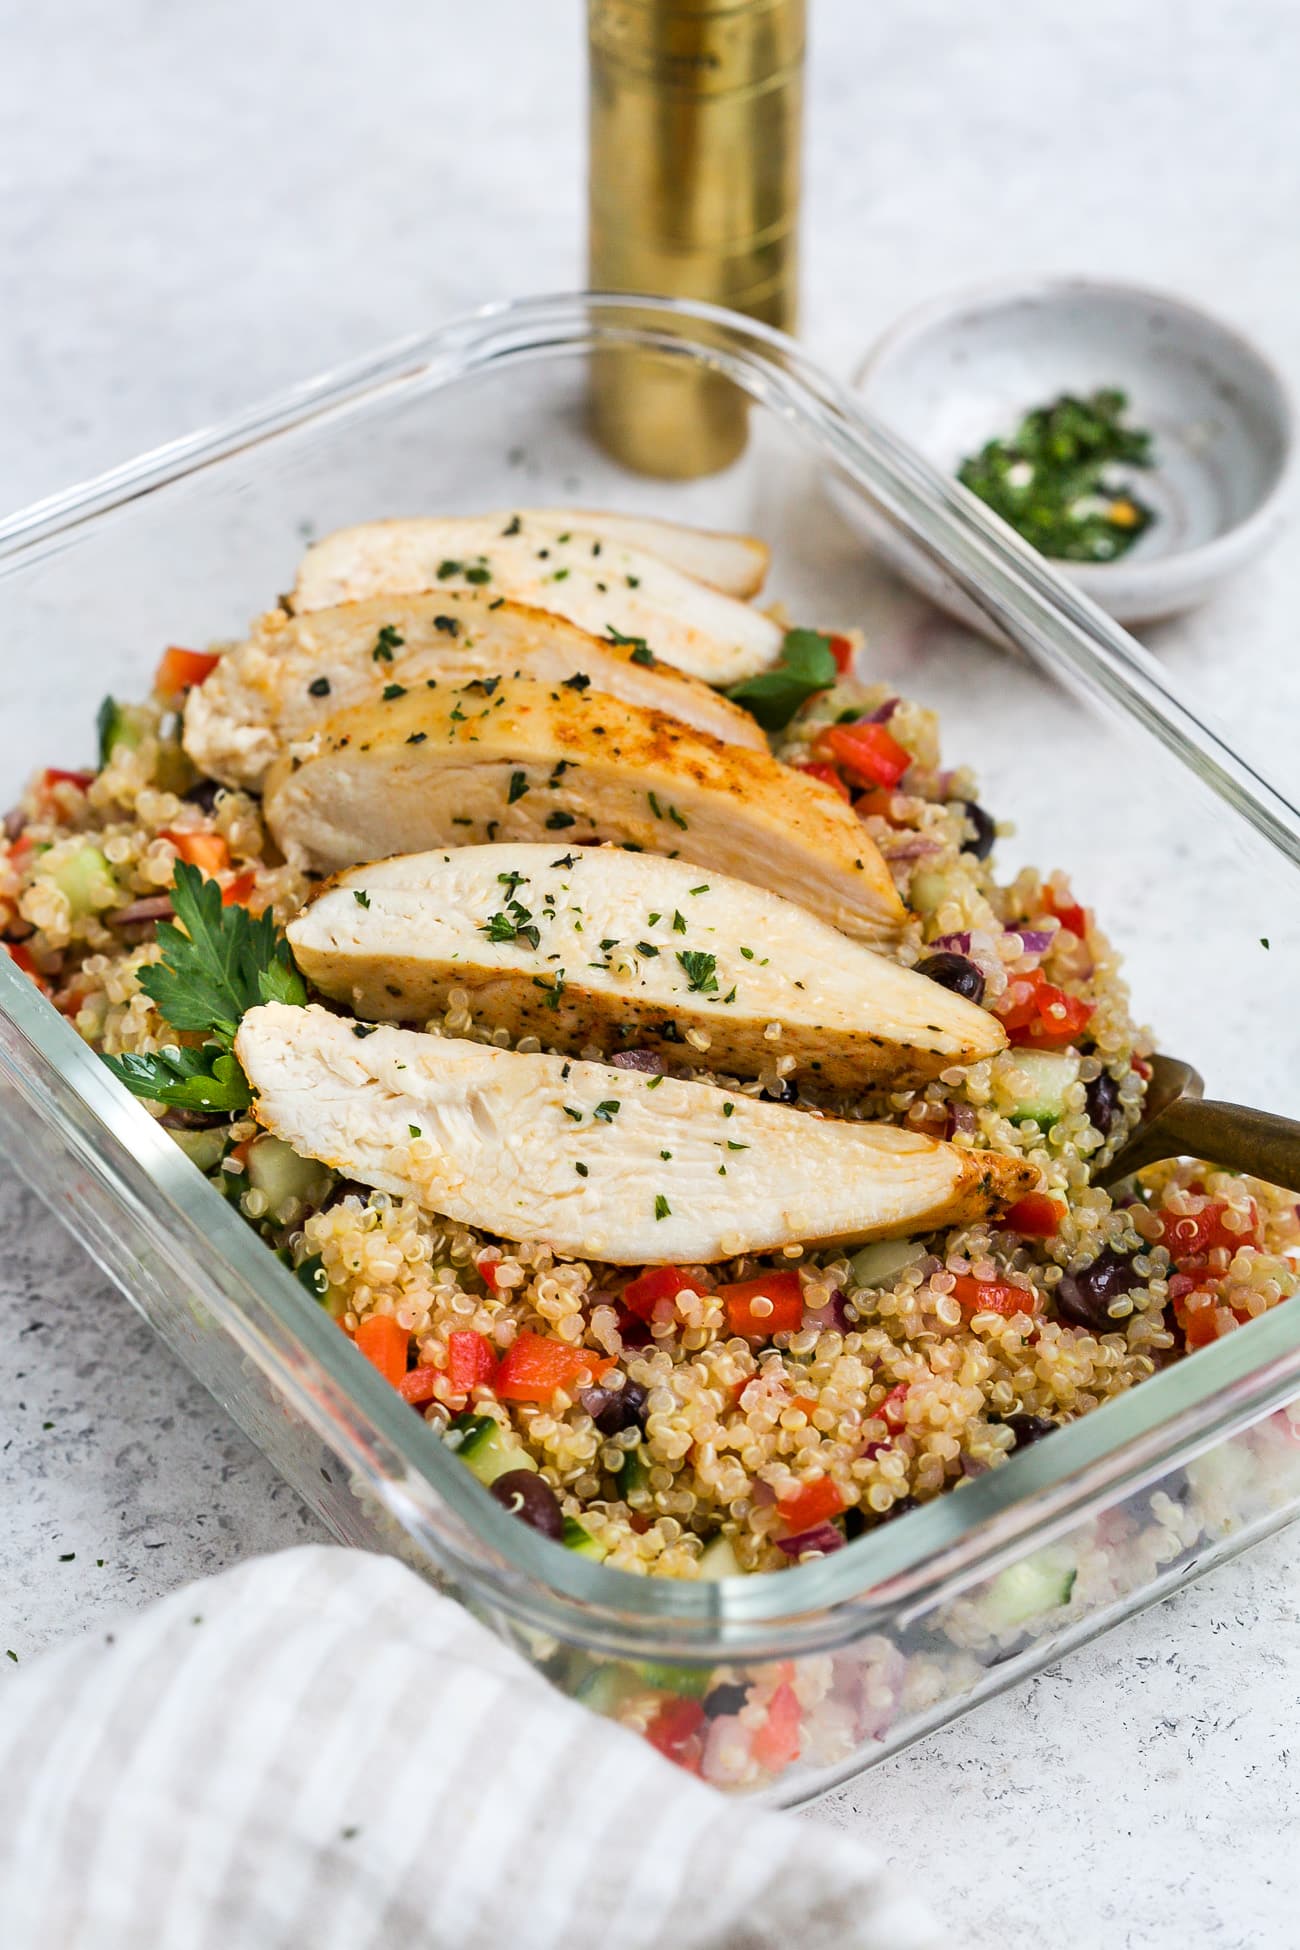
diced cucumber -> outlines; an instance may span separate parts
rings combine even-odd
[[[538,1470],[538,1465],[516,1442],[511,1432],[489,1416],[462,1415],[450,1425],[447,1439],[453,1443],[461,1459],[482,1484],[488,1487],[500,1476],[516,1469]]]
[[[259,1137],[249,1147],[246,1167],[249,1188],[262,1192],[267,1197],[269,1214],[274,1218],[290,1200],[297,1200],[308,1206],[318,1206],[327,1197],[333,1176],[328,1167],[317,1161],[302,1158],[283,1140],[267,1134]]]
[[[1035,1121],[1045,1131],[1065,1113],[1065,1093],[1078,1078],[1080,1062],[1079,1054],[1073,1050],[1061,1051],[1016,1050],[1014,1054],[1014,1068],[998,1078],[997,1089],[1000,1109],[1014,1122]]]
[[[720,1534],[707,1545],[699,1561],[698,1576],[701,1580],[714,1581],[733,1576],[744,1575],[730,1538],[724,1534]]]
[[[227,1132],[222,1128],[188,1130],[165,1127],[175,1143],[205,1175],[217,1168],[224,1154]]]
[[[106,765],[116,748],[137,749],[149,728],[148,715],[139,707],[120,704],[110,696],[106,696],[100,706],[96,719],[100,767]]]
[[[587,1673],[575,1688],[574,1697],[591,1710],[608,1717],[614,1717],[622,1704],[642,1687],[626,1665],[607,1663],[595,1667]]]
[[[624,1500],[629,1502],[634,1495],[650,1495],[649,1468],[639,1446],[627,1452],[617,1476],[619,1495]]]
[[[986,1623],[994,1630],[1018,1626],[1068,1603],[1077,1575],[1077,1565],[1064,1549],[1049,1548],[1011,1565],[995,1578],[979,1602]]]
[[[82,917],[109,909],[122,903],[121,891],[104,854],[94,845],[85,843],[67,855],[54,869],[52,875],[53,882],[64,894],[74,917]]]
[[[563,1521],[562,1542],[567,1549],[597,1561],[602,1561],[607,1554],[605,1547],[597,1541],[585,1527],[575,1519],[566,1516]]]
[[[682,1697],[702,1698],[712,1687],[713,1669],[709,1667],[691,1667],[673,1664],[645,1663],[638,1666],[636,1670],[647,1686]]]
[[[925,1247],[918,1242],[907,1240],[882,1240],[863,1246],[850,1261],[855,1284],[863,1289],[892,1285],[907,1267],[925,1256]]]
[[[928,915],[935,913],[949,896],[951,891],[949,880],[943,872],[932,869],[919,869],[913,873],[908,890],[908,904],[917,914]]]

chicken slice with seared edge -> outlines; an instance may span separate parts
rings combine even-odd
[[[756,1076],[778,1056],[794,1056],[798,1073],[832,1088],[861,1091],[880,1081],[920,1082],[951,1066],[990,1056],[1006,1044],[1005,1032],[993,1014],[854,942],[793,904],[726,874],[677,860],[610,847],[562,849],[553,844],[490,844],[393,858],[343,874],[287,926],[298,966],[317,989],[368,1018],[421,1023],[445,1010],[452,989],[466,990],[479,1023],[563,1048],[652,1049],[742,1076]]]
[[[479,842],[559,839],[562,848],[599,839],[692,860],[794,899],[849,935],[882,944],[895,940],[906,914],[885,862],[850,807],[826,786],[762,752],[727,745],[670,717],[591,690],[510,678],[408,693],[339,713],[306,747],[282,754],[267,774],[263,812],[286,857],[311,869],[331,871],[398,853]]]
[[[274,1003],[252,1009],[242,1021],[234,1048],[255,1092],[254,1116],[295,1149],[377,1189],[412,1198],[431,1211],[511,1240],[543,1240],[562,1253],[615,1263],[706,1262],[793,1244],[831,1245],[934,1230],[999,1212],[1034,1185],[1038,1175],[1028,1162],[989,1152],[966,1151],[896,1127],[831,1119],[675,1078],[647,1078],[604,1065],[351,1022],[322,1009]]]
[[[301,613],[386,594],[471,586],[566,617],[598,637],[615,632],[645,644],[658,658],[719,687],[756,674],[777,661],[785,638],[783,628],[760,612],[685,574],[658,556],[582,529],[565,530],[567,541],[547,524],[491,516],[422,518],[374,522],[343,530],[316,542],[303,559],[289,606]]]
[[[592,688],[663,711],[724,741],[767,750],[765,736],[750,713],[674,667],[634,655],[635,646],[597,639],[560,616],[470,589],[375,598],[291,617],[277,610],[260,619],[248,641],[227,651],[203,684],[190,690],[185,709],[184,747],[201,770],[227,784],[257,789],[284,744],[309,734],[340,709],[414,687],[514,674],[551,684],[584,675]]]

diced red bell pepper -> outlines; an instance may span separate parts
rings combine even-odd
[[[421,1406],[435,1399],[436,1387],[443,1371],[431,1365],[424,1364],[408,1371],[398,1382],[398,1391],[410,1405]]]
[[[885,787],[875,787],[861,793],[854,802],[855,809],[860,815],[881,817],[897,827],[900,823],[894,812],[894,789]]]
[[[1010,1036],[1036,1020],[1038,1012],[1038,995],[1047,984],[1045,976],[1039,967],[1012,976],[1002,995],[990,1005]]]
[[[12,867],[20,872],[24,870],[29,856],[37,844],[29,831],[24,830],[10,845],[8,858]]]
[[[40,970],[28,948],[22,943],[5,942],[3,946],[18,969],[28,976],[43,994],[50,996],[53,992],[51,984]]]
[[[797,1534],[842,1513],[847,1506],[841,1491],[830,1477],[823,1476],[800,1485],[798,1489],[778,1501],[777,1510],[793,1534]]]
[[[751,1755],[759,1765],[771,1772],[780,1771],[798,1757],[800,1750],[801,1709],[791,1686],[784,1682],[775,1690],[769,1705],[767,1719],[754,1735],[751,1744]]]
[[[220,661],[219,656],[190,650],[176,646],[169,646],[160,661],[154,677],[154,690],[165,696],[175,696],[190,688],[201,685]]]
[[[644,1737],[666,1758],[692,1772],[698,1773],[702,1743],[700,1736],[706,1721],[704,1709],[699,1699],[683,1698],[669,1698],[664,1701],[647,1727]]]
[[[409,1334],[392,1316],[376,1314],[360,1322],[355,1334],[355,1345],[364,1356],[394,1388],[399,1388],[407,1368]]]
[[[1079,904],[1064,900],[1049,888],[1044,890],[1044,907],[1046,912],[1059,920],[1062,926],[1081,940],[1085,939],[1087,928],[1087,917],[1085,909]]]
[[[814,748],[818,757],[831,759],[868,786],[895,787],[912,763],[912,754],[893,737],[884,725],[863,721],[851,724],[827,726],[817,737]]]
[[[730,1332],[735,1335],[767,1339],[779,1333],[796,1331],[802,1323],[803,1309],[802,1285],[798,1271],[786,1270],[767,1274],[751,1280],[723,1285],[716,1290],[723,1301]],[[761,1299],[770,1303],[770,1310],[755,1311],[754,1303]]]
[[[1056,1235],[1066,1211],[1065,1205],[1042,1192],[1030,1192],[1009,1207],[1001,1223],[1006,1229],[1027,1237],[1050,1238]]]
[[[828,785],[847,803],[851,800],[851,792],[835,766],[822,761],[807,761],[798,765],[797,769]]]
[[[1035,1313],[1039,1307],[1039,1298],[1036,1292],[1003,1281],[978,1279],[972,1275],[956,1275],[952,1293],[962,1308],[969,1313],[993,1312],[1009,1318],[1021,1313]]]
[[[96,776],[93,771],[79,770],[68,770],[57,768],[47,768],[41,773],[40,784],[41,789],[48,791],[60,783],[69,783],[82,792],[86,792]]]
[[[1139,1056],[1135,1055],[1131,1059],[1130,1068],[1141,1076],[1148,1082],[1153,1074],[1153,1067],[1149,1062]]]
[[[847,674],[852,665],[855,654],[855,646],[849,637],[833,633],[828,639],[829,648],[841,675]]]
[[[572,1389],[585,1377],[596,1383],[614,1365],[613,1358],[598,1356],[588,1349],[523,1330],[503,1357],[497,1370],[494,1386],[498,1398],[505,1401],[546,1401],[560,1388]]]
[[[225,906],[247,906],[256,888],[256,871],[249,869],[237,875],[226,884],[222,891],[222,901]]]
[[[449,1334],[447,1343],[448,1353],[446,1373],[451,1388],[458,1394],[467,1394],[476,1386],[493,1382],[497,1367],[496,1349],[486,1336],[475,1330],[456,1330]]]
[[[1012,977],[1002,996],[992,1005],[1014,1046],[1067,1047],[1083,1031],[1093,1012],[1092,1006],[1047,981],[1041,969],[1034,969]]]
[[[682,1290],[709,1291],[699,1278],[674,1265],[665,1265],[648,1269],[630,1282],[621,1295],[622,1304],[641,1320],[648,1322],[654,1318],[659,1301],[672,1301]]]
[[[172,844],[182,860],[197,867],[209,877],[215,877],[228,871],[231,864],[228,846],[223,836],[207,832],[164,829],[159,835]]]
[[[1225,1248],[1233,1254],[1243,1245],[1258,1245],[1258,1213],[1253,1199],[1250,1203],[1250,1226],[1245,1232],[1234,1232],[1224,1227],[1223,1220],[1230,1208],[1222,1201],[1208,1200],[1197,1214],[1186,1214],[1164,1211],[1160,1213],[1161,1240],[1178,1266],[1196,1258],[1200,1258],[1217,1248]]]
[[[498,1290],[497,1283],[497,1269],[500,1261],[485,1255],[476,1261],[476,1269],[489,1290],[494,1293]]]

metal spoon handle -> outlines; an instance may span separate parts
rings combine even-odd
[[[1243,1171],[1273,1184],[1300,1192],[1300,1122],[1254,1108],[1184,1097],[1171,1104],[1146,1131],[1140,1129],[1122,1152],[1122,1175],[1180,1154],[1200,1157],[1226,1168]],[[1103,1182],[1114,1182],[1109,1172]]]

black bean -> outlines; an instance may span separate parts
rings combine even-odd
[[[1002,1424],[1013,1432],[1016,1450],[1027,1447],[1055,1430],[1059,1426],[1053,1419],[1026,1413],[1017,1413],[1001,1418]]]
[[[1098,1333],[1117,1331],[1118,1323],[1109,1314],[1109,1306],[1116,1298],[1144,1284],[1142,1277],[1134,1271],[1131,1257],[1106,1247],[1087,1268],[1064,1274],[1055,1291],[1057,1313],[1066,1323]]]
[[[524,1468],[503,1473],[491,1484],[491,1493],[506,1509],[543,1535],[559,1541],[563,1534],[563,1516],[559,1502],[550,1485],[537,1473]]]
[[[203,779],[183,793],[184,802],[198,806],[205,814],[210,814],[214,811],[217,798],[224,788],[216,781],[209,779]]]
[[[579,1391],[579,1401],[602,1434],[612,1436],[632,1427],[642,1428],[648,1392],[643,1386],[630,1378],[625,1378],[621,1388],[591,1387]]]
[[[982,1001],[985,989],[984,975],[976,964],[964,955],[951,951],[940,951],[926,957],[916,965],[916,972],[956,994],[977,1004]]]
[[[782,1079],[772,1085],[764,1086],[762,1097],[769,1101],[787,1104],[797,1102],[798,1090],[796,1085],[788,1079]]]
[[[1104,1071],[1086,1086],[1086,1106],[1090,1121],[1103,1137],[1108,1136],[1118,1116],[1120,1104],[1119,1086],[1109,1072]]]
[[[989,814],[976,802],[964,801],[963,806],[969,823],[974,829],[974,837],[963,841],[961,851],[972,855],[979,860],[986,859],[992,851],[996,836],[995,823]]]
[[[748,1688],[741,1683],[731,1682],[718,1685],[705,1696],[702,1703],[706,1717],[711,1718],[736,1714],[745,1706],[748,1696]]]

